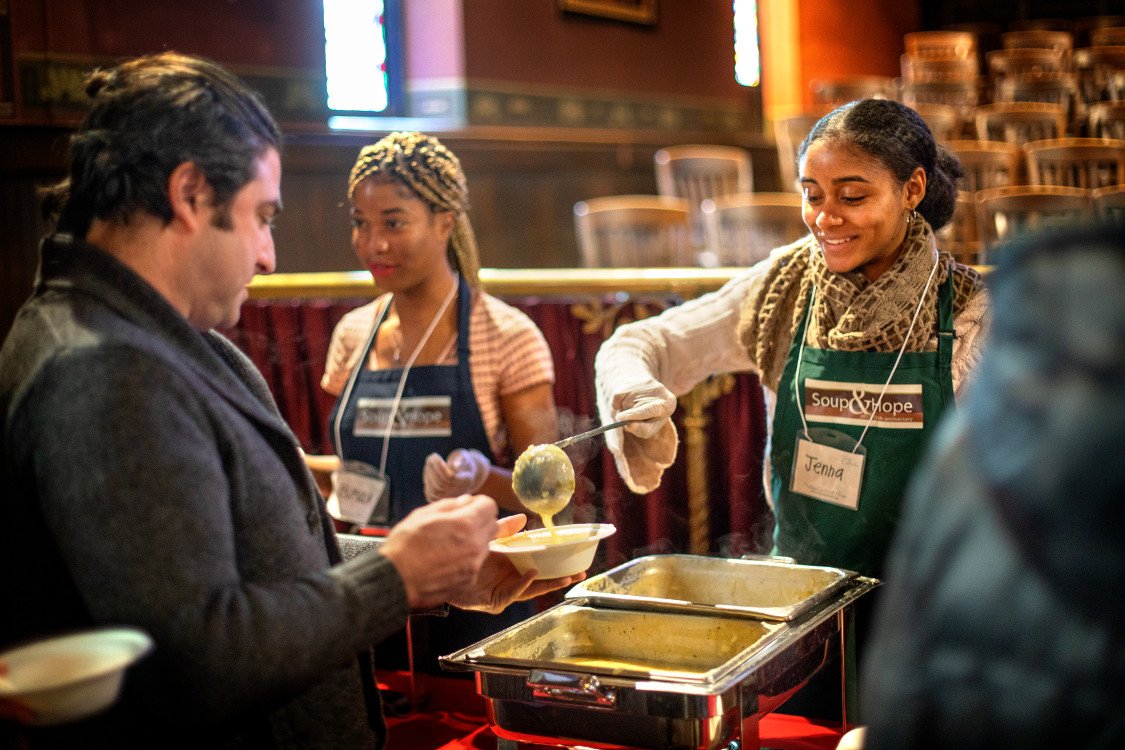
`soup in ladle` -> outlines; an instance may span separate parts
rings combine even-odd
[[[532,445],[522,453],[515,462],[512,477],[513,491],[528,510],[541,515],[545,527],[554,530],[553,517],[567,506],[575,489],[575,474],[572,462],[561,448],[553,444]]]

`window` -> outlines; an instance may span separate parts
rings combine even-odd
[[[760,82],[761,67],[758,34],[757,0],[733,0],[735,37],[735,77],[737,82],[744,86],[757,86]]]
[[[327,103],[328,109],[337,114],[378,115],[402,115],[403,103],[400,0],[323,0],[324,15]]]

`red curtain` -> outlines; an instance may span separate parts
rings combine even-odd
[[[343,315],[368,300],[312,300],[256,300],[245,303],[239,324],[226,332],[259,368],[303,448],[310,453],[329,453],[327,423],[334,399],[319,387],[332,330]],[[738,374],[732,392],[718,398],[710,407],[709,465],[711,553],[731,556],[767,550],[773,522],[762,492],[762,457],[765,438],[765,416],[761,390],[756,376]],[[604,520],[617,526],[617,533],[601,544],[597,569],[605,569],[642,555],[689,551],[688,495],[684,451],[666,473],[659,489],[647,495],[636,495],[626,488],[603,441],[591,439],[571,454],[581,478],[571,505],[572,522]],[[584,319],[575,313],[576,299],[522,297],[505,299],[531,317],[546,337],[554,358],[556,375],[555,396],[563,435],[576,433],[597,425],[594,391],[594,358],[600,344],[617,323],[655,313],[678,300],[656,299],[623,303],[610,297],[593,306],[604,314],[600,320]],[[579,302],[590,305],[588,297]]]

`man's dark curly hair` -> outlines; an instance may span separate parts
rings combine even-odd
[[[260,98],[238,79],[210,61],[173,52],[136,58],[112,68],[96,70],[89,75],[86,90],[93,105],[70,139],[70,174],[64,181],[44,191],[43,214],[56,220],[58,230],[84,237],[94,219],[125,223],[140,210],[169,223],[173,215],[167,193],[169,175],[182,163],[191,162],[203,173],[214,193],[219,218],[225,214],[235,193],[255,177],[255,160],[270,148],[280,149],[281,133]]]

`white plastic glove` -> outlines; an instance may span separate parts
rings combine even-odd
[[[445,460],[437,453],[429,454],[425,462],[423,473],[424,493],[427,501],[432,502],[444,498],[477,493],[487,479],[491,463],[480,451],[473,449],[454,449]]]
[[[623,429],[643,439],[648,439],[656,435],[675,410],[677,403],[676,397],[660,383],[654,380],[627,387],[615,393],[611,401],[613,421],[630,421]]]

